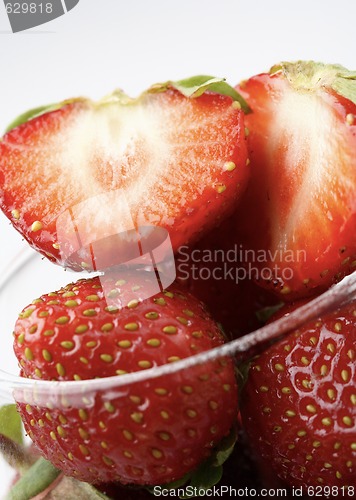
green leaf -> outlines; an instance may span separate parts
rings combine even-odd
[[[42,458],[40,458],[15,484],[7,495],[6,500],[27,500],[34,497],[48,488],[59,475],[60,471],[54,467],[51,463]]]
[[[338,94],[342,96],[356,104],[356,71],[350,71],[341,65],[333,64],[327,64],[311,61],[298,61],[294,62],[282,62],[274,66],[270,70],[270,74],[275,74],[281,71],[294,88],[298,90],[313,90],[319,87],[323,87],[332,89]]]
[[[196,489],[198,493],[200,491],[205,491],[211,488],[220,482],[223,474],[223,465],[233,451],[237,438],[237,431],[234,426],[230,431],[229,435],[222,439],[209,458],[202,463],[197,469],[187,474],[182,478],[180,480],[163,485],[162,488],[169,490],[177,490],[181,488],[185,489],[188,485]],[[193,498],[191,494],[187,495],[179,495],[180,499]],[[147,488],[150,493],[154,493],[154,488]],[[172,496],[176,496],[172,492]]]
[[[75,99],[70,99],[57,103],[41,106],[31,109],[20,115],[14,120],[8,126],[5,131],[5,134],[17,127],[27,122],[44,114],[55,111],[60,109],[66,105],[78,101],[83,101],[83,98],[73,98]]]
[[[353,72],[344,73],[346,72],[341,71],[335,79],[332,85],[333,90],[334,90],[340,95],[348,99],[356,105],[356,74]]]
[[[227,83],[225,79],[206,75],[199,75],[177,81],[170,81],[160,84],[153,85],[148,91],[153,93],[158,92],[163,92],[172,87],[179,91],[185,96],[189,98],[195,98],[200,96],[207,91],[213,92],[231,97],[235,101],[239,102],[244,112],[249,113],[250,109],[247,103],[241,95],[231,86]]]
[[[226,331],[221,323],[218,322],[216,323],[222,335],[226,342],[233,340],[233,333],[229,331],[229,332]]]
[[[207,467],[201,466],[195,473],[191,480],[190,485],[198,491],[201,490],[205,491],[211,488],[215,485],[219,483],[222,477],[223,471],[223,467],[221,466]],[[189,498],[184,496],[183,496],[180,498]]]
[[[44,498],[49,498],[53,500],[109,500],[109,498],[91,485],[66,476],[56,469],[48,462],[43,459],[39,459],[29,472],[15,484],[6,498],[8,500],[27,500],[37,495],[42,493]]]
[[[234,426],[231,431],[227,437],[223,438],[218,447],[215,453],[215,457],[213,465],[216,466],[222,466],[233,452],[237,439],[237,431]]]
[[[248,376],[250,368],[252,361],[251,359],[247,359],[249,360],[245,360],[238,364],[237,368],[238,376],[238,388],[239,402],[241,399],[241,395],[248,379]]]
[[[24,444],[23,443],[23,430],[21,418],[16,409],[16,405],[13,404],[0,407],[0,433],[7,438],[20,445]]]
[[[187,97],[198,97],[202,95],[206,90],[210,89],[218,84],[225,82],[225,79],[204,75],[199,75],[173,82],[170,82],[173,87],[174,87]]]
[[[189,78],[174,82],[171,82],[171,85],[187,97],[198,97],[207,91],[211,91],[223,95],[229,96],[235,101],[239,102],[244,112],[247,113],[251,110],[243,97],[231,86],[227,83],[225,79],[204,75],[197,75]]]
[[[9,124],[5,131],[5,133],[7,133],[18,126],[29,121],[34,118],[39,116],[47,112],[52,110],[53,105],[48,105],[50,106],[42,106],[31,109],[20,115]]]
[[[267,306],[258,310],[255,314],[258,320],[261,324],[265,324],[284,304],[285,303],[281,302],[273,306]]]

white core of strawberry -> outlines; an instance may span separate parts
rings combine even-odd
[[[101,172],[109,182],[113,188],[121,187],[125,188],[130,206],[136,206],[148,194],[147,189],[153,185],[162,174],[165,166],[173,155],[172,146],[168,141],[160,121],[159,113],[148,113],[146,109],[139,106],[121,107],[118,113],[117,105],[104,105],[79,114],[77,118],[64,132],[61,137],[61,153],[60,164],[74,175],[73,186],[77,185],[82,191],[82,198],[93,196],[103,191],[102,180],[101,176],[96,174],[98,167],[105,168],[105,173]],[[93,213],[100,213],[102,207],[93,207]],[[135,189],[126,189],[132,185]]]
[[[274,241],[275,247],[294,242],[296,237],[295,230],[299,222],[310,220],[316,229],[318,221],[322,227],[325,216],[332,221],[335,205],[343,198],[342,194],[348,193],[346,198],[351,199],[354,188],[352,180],[343,173],[345,168],[356,161],[349,157],[346,128],[341,125],[340,119],[327,101],[326,93],[323,97],[314,91],[295,91],[286,84],[284,91],[276,102],[272,102],[271,116],[273,116],[269,129],[271,133],[268,144],[270,158],[279,158],[271,168],[276,179],[288,177],[291,181],[291,188],[286,194],[282,193],[283,201],[289,203],[288,216],[282,220],[280,214],[284,211],[281,207],[281,190],[272,190],[271,201],[275,216],[271,219],[275,221],[274,235],[286,234],[286,242]],[[320,220],[315,219],[320,213]]]
[[[97,104],[87,101],[84,106],[77,106],[56,126],[56,130],[43,131],[27,149],[19,154],[24,157],[23,163],[32,166],[26,170],[27,185],[35,184],[39,178],[46,189],[45,199],[40,189],[33,189],[33,194],[27,197],[23,211],[34,211],[39,205],[44,216],[41,222],[48,223],[54,212],[53,204],[57,203],[56,217],[68,207],[72,207],[84,200],[93,197],[90,209],[91,227],[97,227],[112,223],[114,215],[122,212],[122,207],[129,205],[132,218],[140,225],[173,224],[175,218],[186,201],[196,199],[207,186],[213,187],[217,175],[221,175],[224,163],[230,160],[233,152],[221,146],[222,138],[233,148],[239,133],[237,128],[220,129],[217,125],[231,118],[231,114],[236,113],[233,107],[221,107],[219,116],[217,109],[196,110],[193,99],[178,99],[172,103],[168,102],[164,92],[154,96],[150,95],[128,104],[109,102]],[[124,190],[126,199],[117,199],[114,206],[104,206],[96,200],[96,195],[115,190]],[[22,177],[11,180],[13,189],[21,189]],[[48,209],[44,206],[46,199],[51,200],[51,205]],[[18,151],[22,146],[15,146]]]

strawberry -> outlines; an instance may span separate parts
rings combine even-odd
[[[65,398],[52,394],[34,394],[32,400],[27,392],[16,394],[19,410],[29,435],[46,458],[67,474],[94,484],[114,482],[137,484],[159,484],[179,479],[210,455],[215,445],[230,431],[237,415],[237,393],[233,362],[224,358],[171,374],[130,384],[118,379],[116,385],[109,390],[100,389],[83,392],[80,382],[76,393],[64,392]],[[98,277],[70,284],[57,292],[44,295],[23,310],[15,326],[14,350],[21,367],[21,375],[28,378],[57,381],[76,381],[129,374],[179,360],[223,344],[223,336],[200,302],[176,284],[165,291],[141,302],[140,287],[135,285],[136,279],[128,274],[124,279],[106,278],[106,287],[111,282],[110,296],[119,297],[117,306],[108,306]],[[127,303],[127,307],[119,307],[121,301]]]
[[[246,382],[242,391],[241,406],[242,420],[252,446],[279,477],[285,480],[292,486],[304,489],[304,494],[314,495],[309,488],[322,487],[334,487],[332,496],[343,498],[352,497],[351,488],[355,485],[356,469],[356,388],[355,380],[356,306],[355,301],[304,326],[270,347],[252,362]],[[289,306],[287,314],[293,310]]]
[[[275,476],[269,467],[262,468],[265,464],[260,465],[254,451],[250,448],[244,431],[240,429],[237,441],[232,454],[224,465],[224,473],[222,479],[221,484],[241,491],[245,490],[245,494],[250,493],[252,489],[257,490],[258,494],[250,496],[262,496],[266,488],[273,490],[285,486],[280,479]],[[228,497],[231,490],[225,492]]]
[[[209,77],[195,77],[187,80],[154,85],[135,100],[119,90],[98,102],[83,98],[68,100],[58,104],[27,113],[14,122],[0,143],[0,206],[15,227],[33,247],[54,262],[75,269],[101,269],[124,261],[139,255],[138,228],[155,226],[168,230],[174,251],[180,244],[193,240],[232,210],[245,187],[249,174],[242,107],[247,110],[246,104],[236,91],[220,79]]]
[[[177,280],[193,294],[206,304],[214,319],[220,323],[228,336],[232,338],[236,338],[262,326],[264,322],[263,316],[267,309],[277,307],[281,302],[273,293],[258,286],[249,277],[239,259],[239,247],[234,242],[234,233],[233,228],[234,218],[230,217],[219,226],[215,228],[193,246],[181,246],[176,255],[176,262]]]
[[[301,61],[294,63],[282,63],[268,72],[255,76],[237,86],[250,105],[253,113],[246,116],[246,124],[250,132],[248,139],[252,179],[236,214],[235,239],[245,249],[247,265],[253,269],[252,273],[261,285],[269,287],[286,300],[293,300],[319,293],[355,269],[356,253],[356,74],[340,66]]]

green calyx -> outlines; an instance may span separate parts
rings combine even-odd
[[[0,407],[0,452],[2,456],[8,463],[12,467],[21,475],[25,474],[27,471],[33,464],[36,459],[36,457],[31,448],[24,444],[24,433],[21,418],[17,411],[15,404],[11,404]]]
[[[318,88],[328,88],[356,104],[356,71],[350,71],[341,65],[331,64],[325,64],[312,61],[298,61],[294,62],[283,62],[270,68],[270,75],[281,73],[285,77],[296,90],[313,91]]]
[[[169,81],[162,83],[158,83],[153,85],[136,98],[131,98],[119,88],[93,105],[100,106],[108,104],[118,103],[125,106],[134,105],[146,96],[150,94],[163,93],[170,89],[174,89],[178,91],[187,98],[198,98],[206,92],[211,92],[229,97],[240,104],[241,108],[246,114],[251,111],[247,103],[241,95],[222,78],[204,75],[198,75],[189,78],[177,81]]]
[[[9,492],[5,500],[23,500],[32,498],[39,494],[48,488],[59,475],[60,471],[56,469],[48,462],[41,458],[15,483],[15,484]]]
[[[45,113],[53,110],[52,105],[50,106],[42,106],[29,110],[15,118],[8,126],[5,131],[5,134],[20,125],[31,120],[32,119]]]
[[[181,494],[189,484],[191,491],[203,492],[210,489],[219,483],[222,478],[223,472],[223,465],[229,457],[233,451],[237,440],[237,431],[234,426],[230,431],[229,435],[222,439],[214,451],[210,458],[206,460],[195,470],[187,474],[182,478],[174,482],[162,485],[164,488],[171,491],[172,495],[170,496],[178,496],[182,499],[188,498],[192,498],[192,495],[187,495]],[[152,493],[154,493],[154,488],[148,488],[146,489]]]
[[[15,118],[6,128],[5,133],[9,132],[15,128],[27,122],[44,114],[55,111],[60,109],[66,105],[71,103],[75,101],[81,101],[84,99],[70,99],[62,102],[48,105],[40,106],[29,110]]]
[[[5,131],[7,133],[19,126],[27,122],[44,114],[58,110],[65,106],[74,102],[90,102],[94,106],[101,106],[107,104],[118,103],[122,105],[127,105],[134,104],[147,94],[154,93],[165,92],[170,88],[174,88],[188,98],[196,98],[208,91],[231,97],[235,101],[239,102],[243,111],[246,113],[250,112],[248,105],[241,95],[222,78],[217,78],[210,76],[200,75],[174,82],[170,81],[163,83],[153,85],[139,97],[135,99],[131,98],[121,90],[117,90],[100,100],[96,103],[84,98],[70,99],[57,103],[34,108],[22,114],[12,121]]]
[[[21,418],[17,411],[16,406],[12,404],[0,406],[0,434],[20,445],[23,445],[23,431]]]
[[[81,500],[109,500],[109,497],[102,493],[93,486],[87,483],[81,482],[71,477],[66,477],[48,461],[43,458],[39,458],[13,486],[6,496],[6,500],[28,500],[44,494],[43,498],[59,498]]]
[[[165,91],[169,88],[174,88],[180,92],[186,97],[191,98],[196,98],[208,91],[231,97],[235,101],[239,102],[243,111],[249,113],[250,109],[247,103],[241,95],[222,78],[218,78],[206,75],[199,75],[177,81],[170,81],[160,84],[153,85],[147,92],[161,92]]]

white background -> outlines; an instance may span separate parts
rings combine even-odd
[[[225,77],[233,85],[254,74],[265,71],[281,60],[309,59],[342,64],[351,69],[356,69],[355,40],[356,0],[299,0],[294,2],[286,0],[221,0],[217,1],[185,0],[80,0],[79,4],[66,15],[51,22],[23,33],[12,34],[3,4],[0,4],[0,131],[19,114],[32,107],[80,95],[99,98],[119,87],[134,96],[154,82],[183,78],[195,74],[208,74]],[[22,247],[21,237],[10,227],[4,216],[0,213],[0,279],[12,259]],[[0,352],[6,339],[11,342],[11,332],[5,318],[11,311],[12,300],[8,296],[6,309],[0,311]],[[18,278],[18,289],[24,296],[31,295],[35,284]],[[0,465],[0,496],[4,491],[8,470]]]

